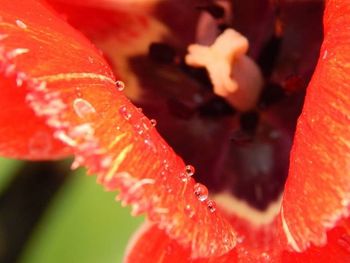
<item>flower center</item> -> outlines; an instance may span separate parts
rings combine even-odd
[[[174,29],[180,40],[184,30],[184,41],[173,41],[171,37],[150,44],[148,55],[131,58],[131,66],[140,79],[140,86],[144,87],[143,94],[135,103],[144,108],[145,114],[157,120],[157,129],[179,155],[196,168],[195,179],[207,186],[211,194],[216,195],[219,206],[223,201],[225,207],[251,206],[260,211],[273,207],[280,198],[288,171],[290,150],[297,118],[300,113],[306,87],[315,66],[322,37],[321,19],[322,15],[322,3],[314,2],[293,3],[288,1],[282,4],[269,1],[257,1],[256,6],[240,1],[221,1],[198,6],[194,10],[198,27],[192,33],[195,37],[189,42],[186,24]],[[229,202],[229,196],[236,197]]]

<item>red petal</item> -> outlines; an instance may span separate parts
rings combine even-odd
[[[282,215],[283,228],[291,246],[296,250],[302,250],[306,248],[312,243],[316,245],[322,245],[326,243],[326,230],[332,228],[340,218],[348,216],[349,211],[350,191],[349,163],[350,157],[350,106],[350,69],[349,65],[350,57],[350,1],[328,1],[324,17],[325,27],[325,37],[317,67],[308,89],[303,112],[299,119],[291,157],[290,171],[284,195]]]
[[[327,234],[327,239],[328,241],[326,245],[322,247],[318,247],[312,246],[302,253],[288,252],[283,252],[282,263],[292,263],[313,262],[326,263],[330,262],[335,263],[339,263],[350,262],[350,220],[346,219],[339,222],[338,226],[331,230]]]
[[[24,83],[19,87],[15,87],[16,76],[6,78],[0,76],[1,89],[0,102],[2,109],[0,113],[0,155],[14,158],[35,159],[47,159],[58,158],[70,152],[61,142],[53,138],[53,130],[46,125],[43,118],[38,118],[26,103],[24,104],[26,93],[26,84]],[[5,54],[0,49],[0,67],[11,67],[12,64],[4,64],[2,58]]]
[[[211,212],[205,202],[200,202],[194,193],[194,179],[184,180],[185,164],[161,138],[149,120],[138,110],[115,87],[113,75],[102,58],[86,39],[69,27],[40,2],[30,0],[22,1],[20,5],[11,1],[1,0],[1,15],[0,32],[9,35],[0,42],[1,52],[1,61],[0,82],[8,89],[18,89],[19,74],[23,72],[23,91],[19,104],[25,105],[24,97],[37,116],[45,117],[47,123],[52,129],[54,136],[72,148],[76,157],[74,166],[84,165],[89,168],[89,172],[98,174],[98,181],[109,190],[120,189],[120,198],[124,204],[131,204],[135,214],[147,212],[150,219],[156,222],[172,236],[183,244],[192,246],[192,256],[219,255],[225,253],[235,245],[235,237],[232,227],[219,212]],[[28,136],[36,131],[35,126],[31,124],[27,136],[17,133],[15,140],[28,141]],[[10,53],[19,48],[29,50],[24,54],[12,57]],[[2,124],[11,125],[6,117],[0,114]],[[16,150],[16,154],[26,158],[28,153],[23,153]],[[3,144],[4,153],[8,144]],[[14,120],[19,116],[13,115]],[[41,157],[38,153],[35,158]]]
[[[143,32],[143,31],[149,22],[145,13],[148,5],[143,3],[141,4],[131,4],[124,1],[98,1],[94,0],[90,1],[64,1],[50,0],[50,5],[71,25],[87,36],[93,41],[104,40],[112,35],[117,38],[121,42],[126,43],[132,39],[137,39]]]
[[[191,249],[185,249],[174,240],[170,239],[168,235],[164,231],[159,229],[157,226],[146,223],[136,234],[133,239],[131,244],[130,244],[123,263],[151,263],[155,262],[162,263],[184,263],[188,262],[197,263],[216,263],[237,262],[237,253],[233,250],[222,256],[209,258],[195,259],[191,258]]]
[[[262,229],[253,233],[251,228],[248,239],[244,239],[237,247],[221,257],[215,257],[192,260],[190,249],[185,249],[174,240],[170,239],[165,232],[161,230],[154,225],[146,224],[138,231],[129,245],[129,248],[125,257],[124,263],[145,263],[149,262],[168,263],[185,263],[189,262],[198,263],[227,263],[231,262],[246,263],[264,262],[303,263],[313,262],[324,263],[328,262],[341,263],[350,261],[350,236],[349,234],[350,220],[348,219],[343,221],[335,228],[328,232],[327,236],[329,241],[325,247],[317,247],[313,246],[301,253],[282,251],[277,244],[279,240],[273,235],[273,231],[266,229]],[[243,232],[247,230],[242,228]]]

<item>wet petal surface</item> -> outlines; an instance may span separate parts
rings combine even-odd
[[[211,210],[203,199],[199,200],[194,187],[196,182],[190,177],[184,181],[182,175],[186,170],[183,162],[161,138],[154,127],[154,123],[145,117],[121,92],[117,87],[112,73],[97,50],[83,37],[68,26],[41,3],[28,0],[19,6],[7,1],[2,1],[0,30],[2,35],[7,35],[0,44],[2,60],[0,80],[9,89],[20,88],[16,78],[19,72],[25,72],[22,103],[27,103],[37,116],[43,117],[55,138],[64,143],[75,154],[74,168],[85,165],[91,173],[98,174],[98,180],[108,190],[120,189],[119,199],[126,205],[131,203],[134,214],[147,213],[149,218],[156,222],[174,238],[191,247],[194,256],[218,255],[226,252],[235,245],[235,237],[232,227],[220,213]],[[12,58],[10,53],[19,48],[29,50],[25,54]],[[19,132],[16,139],[26,141]],[[32,133],[36,130],[34,125]]]

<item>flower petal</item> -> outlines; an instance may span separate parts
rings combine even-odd
[[[32,0],[21,1],[21,6],[11,1],[1,0],[1,15],[0,31],[2,35],[7,34],[0,42],[1,51],[0,82],[8,89],[22,89],[18,104],[23,105],[27,102],[41,121],[41,128],[44,118],[48,127],[46,131],[68,146],[66,151],[73,151],[75,155],[74,168],[83,165],[88,167],[89,172],[98,174],[98,180],[108,190],[120,189],[119,198],[123,204],[132,204],[134,214],[147,212],[150,219],[157,223],[163,229],[182,244],[192,246],[192,256],[222,255],[235,246],[235,235],[231,226],[218,211],[213,212],[205,203],[192,177],[184,177],[185,165],[159,135],[151,122],[116,89],[113,74],[97,50],[83,37],[68,26],[42,3]],[[11,52],[18,49],[28,51],[13,57]],[[23,72],[22,87],[18,87],[18,76]],[[15,140],[28,140],[29,135],[23,137],[18,133]],[[3,125],[12,124],[1,114]],[[27,153],[16,152],[16,156],[27,157]],[[27,124],[32,128],[29,134],[35,130],[35,124]],[[32,114],[28,122],[36,118]],[[39,158],[41,154],[36,154],[34,158]],[[53,156],[46,154],[43,158]],[[205,190],[204,186],[200,186],[201,190]]]
[[[292,263],[313,262],[328,262],[341,263],[350,261],[350,237],[349,232],[350,222],[349,218],[339,222],[337,226],[331,230],[327,232],[327,245],[320,247],[312,246],[302,253],[290,252],[284,251],[281,262],[285,263],[294,262]]]
[[[326,243],[326,230],[334,227],[338,220],[349,215],[350,189],[349,164],[350,156],[350,110],[349,106],[350,98],[350,33],[349,29],[350,23],[350,1],[327,1],[324,19],[325,25],[325,37],[317,67],[307,92],[304,108],[298,122],[297,130],[291,155],[291,163],[283,201],[283,207],[281,213],[283,228],[290,245],[294,250],[299,251],[306,249],[311,243],[315,245],[322,245]]]
[[[149,262],[168,263],[185,263],[189,262],[196,263],[216,263],[237,262],[237,253],[233,250],[219,257],[212,257],[195,259],[191,258],[191,250],[188,248],[184,248],[175,240],[171,239],[163,230],[159,229],[156,225],[146,222],[138,231],[133,238],[124,259],[124,263],[138,263],[140,262],[145,263]]]
[[[245,263],[264,262],[287,263],[291,262],[296,263],[319,262],[337,262],[335,263],[349,262],[350,258],[350,238],[349,231],[350,219],[341,221],[338,226],[327,233],[327,237],[329,241],[325,246],[321,247],[312,246],[302,253],[284,251],[277,244],[279,239],[270,232],[263,229],[255,234],[250,233],[251,237],[244,241],[235,248],[226,254],[219,257],[204,258],[193,260],[189,249],[185,249],[167,235],[164,231],[149,223],[145,223],[132,239],[124,259],[124,263],[154,262],[163,263],[185,263],[189,262],[196,263],[226,263],[230,262]]]

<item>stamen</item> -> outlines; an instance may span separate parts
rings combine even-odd
[[[212,83],[214,87],[215,94],[223,97],[232,105],[240,111],[246,111],[255,107],[263,84],[263,79],[260,70],[254,61],[246,55],[249,43],[245,37],[233,29],[227,29],[217,38],[213,45],[207,46],[193,44],[188,47],[188,53],[185,58],[186,64],[196,67],[205,67],[207,70]]]

